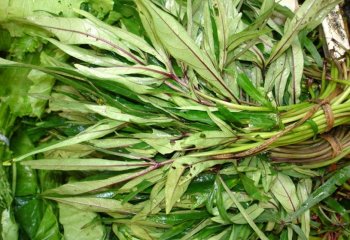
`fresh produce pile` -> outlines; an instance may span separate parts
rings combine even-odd
[[[2,239],[64,239],[68,240],[141,239],[350,239],[350,184],[350,168],[348,160],[350,152],[350,55],[335,59],[331,53],[323,49],[326,42],[318,25],[341,0],[304,0],[295,12],[270,0],[103,0],[39,0],[16,0],[0,2],[0,104],[0,206]]]

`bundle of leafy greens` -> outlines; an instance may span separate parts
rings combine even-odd
[[[346,160],[350,153],[350,95],[349,56],[337,60],[322,50],[324,40],[318,26],[326,16],[341,0],[305,0],[295,13],[271,0],[144,0],[32,1],[0,2],[0,36],[0,161],[0,203],[2,239],[73,239],[280,239],[349,239],[349,190],[350,166]]]

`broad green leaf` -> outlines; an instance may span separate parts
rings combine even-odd
[[[271,191],[272,193],[288,213],[292,213],[296,211],[298,209],[299,205],[299,200],[297,196],[296,188],[291,178],[288,176],[282,173],[278,173],[276,178],[274,182],[271,187]]]
[[[300,201],[300,203],[304,203],[310,194],[312,189],[312,180],[310,179],[304,179],[300,181],[297,186],[297,194]],[[309,239],[310,229],[310,220],[311,222],[310,215],[310,211],[308,210],[300,216],[301,228],[302,231],[306,238],[307,239]],[[302,239],[300,236],[299,239]]]
[[[14,204],[16,208],[14,212],[15,214],[15,218],[17,223],[20,227],[23,232],[32,239],[34,238],[41,223],[44,213],[44,206],[43,201],[35,197],[29,195],[24,197],[16,197],[14,200]],[[30,221],[27,220],[30,219]]]
[[[149,227],[140,226],[136,224],[128,224],[128,226],[130,229],[132,235],[138,238],[145,240],[152,240],[155,239],[151,236],[154,234],[151,234],[152,231],[151,230]],[[161,233],[158,234],[159,238]]]
[[[47,205],[46,209],[38,229],[34,238],[32,239],[35,240],[47,239],[54,240],[60,240],[62,237],[59,228],[58,221],[55,214],[54,213],[52,208],[51,205]]]
[[[64,231],[64,239],[69,240],[104,240],[106,235],[106,228],[101,222],[98,214],[94,213],[90,211],[80,210],[71,206],[65,204],[59,203],[59,220],[63,227]]]
[[[17,240],[18,238],[18,226],[15,221],[14,217],[11,213],[11,210],[9,209],[5,209],[1,214],[1,228],[0,226],[1,234],[1,239],[12,240]]]
[[[235,97],[228,89],[228,88],[218,72],[213,65],[211,61],[199,48],[193,41],[183,27],[172,17],[148,1],[141,1],[144,6],[149,12],[152,17],[154,29],[158,37],[167,50],[176,58],[184,62],[190,66],[213,86],[220,91],[223,95],[234,99]],[[139,0],[137,4],[142,4]]]
[[[35,154],[36,154],[59,148],[68,146],[91,140],[102,137],[110,133],[115,131],[119,126],[123,124],[123,122],[113,121],[108,121],[102,120],[102,121],[90,127],[84,131],[73,137],[59,142],[55,144],[46,147],[40,148],[16,158],[15,161],[19,161],[24,159]]]
[[[15,196],[25,196],[37,194],[39,190],[38,176],[36,172],[28,166],[23,166],[15,162],[16,175],[15,190]],[[16,142],[12,147],[12,151],[14,152],[14,156],[19,156],[24,154],[34,149],[34,145],[31,140],[26,131],[18,130],[12,137],[11,141]],[[25,160],[31,160],[34,158],[30,157]]]
[[[185,176],[184,177],[181,183],[189,181],[207,169],[209,169],[214,166],[217,165],[223,164],[228,162],[232,162],[232,160],[209,160],[203,161],[203,158],[198,158],[193,161],[189,162],[189,170],[187,175]]]
[[[42,159],[38,160],[26,161],[22,162],[22,165],[29,166],[34,169],[56,170],[69,171],[73,170],[80,171],[92,170],[96,170],[103,171],[101,170],[116,171],[122,171],[126,170],[139,168],[144,167],[150,165],[143,161],[123,161],[113,160],[95,159],[91,158],[87,159],[80,158],[78,159]]]
[[[52,86],[54,82],[52,77],[37,71],[26,68],[7,68],[0,72],[1,83],[0,94],[2,101],[9,105],[12,113],[17,116],[40,116],[43,112],[43,108],[47,101]],[[39,54],[27,54],[23,60],[24,61],[30,64],[39,64]],[[0,65],[5,66],[14,66],[18,64],[12,61],[8,61],[4,59],[0,59]],[[29,95],[30,92],[34,94]]]
[[[91,5],[91,6],[94,11],[92,12],[96,13],[97,17],[99,18],[103,18],[107,14],[113,10],[114,2],[113,0],[88,0],[88,1]]]
[[[0,21],[5,20],[10,17],[26,17],[32,15],[37,11],[44,11],[49,12],[55,14],[61,14],[64,16],[73,16],[74,14],[73,8],[79,8],[81,3],[85,1],[83,0],[74,1],[70,0],[61,0],[60,2],[55,0],[41,0],[34,2],[31,0],[17,0],[13,1],[3,1],[0,7],[2,13],[0,17]]]
[[[32,115],[39,117],[41,117],[45,110],[46,104],[51,92],[53,86],[55,82],[53,77],[45,73],[35,70],[31,70],[28,75],[28,79],[32,81],[32,84],[28,90],[29,100],[32,110]]]

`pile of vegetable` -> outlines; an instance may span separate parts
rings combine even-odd
[[[348,160],[350,152],[350,54],[338,59],[322,48],[326,42],[318,25],[341,0],[304,0],[295,13],[272,0],[103,0],[60,0],[18,1],[0,3],[0,69],[0,206],[2,239],[64,239],[68,240],[139,239],[350,239],[349,223],[350,169]]]

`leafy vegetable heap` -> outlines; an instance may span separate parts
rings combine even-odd
[[[162,0],[79,1],[38,1],[35,6],[29,1],[21,7],[14,4],[6,6],[0,30],[1,71],[0,108],[1,157],[0,174],[0,207],[3,239],[67,239],[318,239],[336,236],[350,238],[348,204],[343,203],[349,196],[350,167],[344,159],[350,154],[350,117],[349,56],[339,59],[325,58],[322,49],[322,36],[316,28],[340,0],[305,0],[295,14],[271,0],[231,0],[189,1]]]

